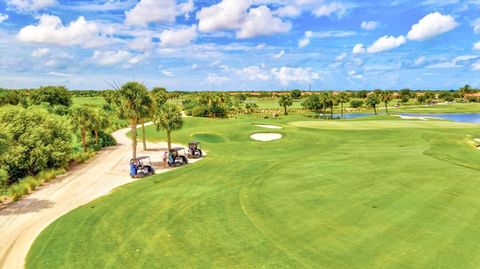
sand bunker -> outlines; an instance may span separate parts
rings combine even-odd
[[[282,129],[282,127],[274,125],[268,125],[258,124],[260,125],[255,125],[255,126],[263,128],[274,129]]]
[[[255,133],[250,136],[251,139],[264,142],[277,140],[282,138],[282,135],[277,133]]]

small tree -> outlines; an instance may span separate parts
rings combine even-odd
[[[48,103],[52,106],[59,105],[67,106],[67,107],[71,106],[72,102],[72,98],[70,93],[66,87],[60,86],[46,86],[32,92],[30,96],[32,100],[33,104]]]
[[[156,111],[154,118],[154,122],[158,131],[163,130],[167,131],[167,136],[168,148],[170,151],[171,147],[171,132],[179,130],[183,127],[184,122],[182,117],[181,110],[177,106],[169,104],[165,104],[160,110]]]
[[[87,134],[87,131],[93,129],[94,125],[93,119],[95,118],[95,114],[92,108],[86,105],[76,105],[71,108],[70,115],[74,126],[80,128],[81,133],[82,145],[86,153],[88,146],[86,138]]]
[[[93,113],[92,124],[95,135],[95,143],[98,147],[99,145],[99,131],[102,130],[107,129],[110,124],[110,122],[107,114],[101,109],[97,108],[93,108]]]
[[[350,101],[350,99],[349,95],[345,92],[341,92],[337,97],[337,99],[341,106],[341,117],[344,118],[344,103],[346,103]]]
[[[302,95],[302,93],[299,89],[296,89],[292,90],[290,94],[293,99],[301,99]]]
[[[366,100],[366,105],[369,107],[374,109],[375,115],[377,115],[377,106],[380,102],[380,101],[377,95],[373,94],[372,94],[368,96]]]
[[[3,126],[1,130],[0,128],[0,155],[7,151],[8,145],[8,136],[3,130]]]
[[[292,97],[289,95],[281,95],[279,98],[279,105],[283,107],[284,109],[284,115],[287,116],[288,114],[287,107],[292,105],[293,103]]]
[[[379,97],[381,102],[384,103],[385,109],[387,115],[389,114],[388,107],[388,103],[392,100],[392,96],[389,92],[385,91],[382,91]]]

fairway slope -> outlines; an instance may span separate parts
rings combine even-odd
[[[480,152],[472,146],[472,139],[480,133],[479,126],[441,121],[414,121],[391,118],[341,121],[306,121],[301,117],[292,116],[264,123],[282,125],[283,138],[272,143],[261,143],[251,140],[249,135],[258,131],[254,119],[226,120],[187,118],[183,129],[175,133],[176,140],[186,144],[195,134],[206,133],[224,140],[202,141],[202,146],[209,151],[209,157],[197,165],[138,181],[116,190],[111,194],[70,212],[46,228],[35,242],[27,258],[27,268],[84,268],[379,268],[478,268],[480,240],[480,169]],[[165,135],[148,126],[147,131],[149,139],[159,142]]]

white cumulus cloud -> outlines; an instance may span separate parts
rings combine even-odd
[[[240,29],[237,33],[237,37],[242,39],[247,38],[270,35],[276,33],[282,33],[287,32],[291,30],[292,26],[291,22],[283,22],[280,18],[274,17],[272,13],[268,7],[264,6],[259,7],[250,9],[248,14]]]
[[[306,31],[303,38],[298,41],[298,46],[301,48],[303,48],[309,45],[310,44],[310,40],[313,36],[315,34],[311,31]]]
[[[476,50],[480,50],[480,41],[474,44],[474,49]]]
[[[29,25],[21,29],[17,35],[17,38],[21,41],[27,43],[45,43],[61,45],[79,45],[83,47],[94,47],[103,45],[109,42],[100,34],[100,27],[94,22],[87,21],[84,17],[79,17],[76,21],[72,21],[68,26],[64,26],[59,17],[48,15],[43,15],[38,17],[39,23],[36,25]]]
[[[280,17],[289,17],[293,18],[298,16],[301,15],[302,12],[301,11],[298,7],[294,6],[284,6],[279,8],[273,12],[274,14],[279,16]]]
[[[376,53],[385,51],[393,49],[398,47],[406,43],[407,42],[405,37],[403,36],[393,37],[395,36],[383,36],[377,40],[369,47],[368,48],[368,52],[371,53]]]
[[[202,8],[197,14],[197,18],[199,21],[198,27],[201,32],[212,32],[220,30],[226,30],[239,29],[241,26],[247,14],[247,11],[251,4],[250,1],[244,0],[222,0],[220,3],[207,7]]]
[[[430,13],[420,20],[417,24],[413,25],[407,36],[407,38],[411,40],[420,41],[427,40],[439,35],[450,31],[454,29],[459,25],[453,17],[449,15],[443,15],[438,12]]]
[[[476,34],[480,33],[480,18],[478,18],[474,20],[471,24],[472,27],[475,33],[478,33]]]
[[[192,25],[191,27],[183,29],[176,29],[178,30],[172,29],[166,30],[161,33],[159,37],[160,39],[160,45],[163,47],[179,47],[188,45],[196,38],[198,34],[196,25]]]
[[[177,16],[184,14],[187,18],[190,12],[194,10],[194,5],[192,0],[187,1],[189,2],[184,2],[177,5],[175,0],[140,0],[134,8],[130,10],[125,12],[126,24],[132,25],[136,25],[145,26],[153,22],[174,22]]]
[[[361,24],[361,28],[365,30],[374,30],[378,27],[379,23],[375,21],[363,21]]]
[[[0,13],[0,23],[4,22],[5,21],[9,18],[9,15],[8,14],[4,14]]]
[[[362,44],[357,44],[353,47],[352,52],[354,54],[361,54],[366,52],[365,46]]]
[[[347,12],[347,6],[344,4],[336,2],[333,2],[326,5],[323,5],[315,9],[314,9],[312,13],[317,17],[319,17],[335,15],[338,17],[336,18],[341,18],[345,16]]]
[[[56,4],[56,0],[7,0],[7,4],[14,7],[19,10],[30,11],[34,11],[46,8],[52,6]]]
[[[311,68],[292,68],[286,66],[279,68],[273,68],[270,73],[283,85],[287,85],[292,82],[306,83],[310,83],[321,78],[320,74],[311,70]]]

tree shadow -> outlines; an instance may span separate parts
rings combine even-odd
[[[39,212],[45,209],[52,207],[54,203],[49,200],[41,200],[33,198],[29,198],[27,197],[22,200],[15,202],[5,206],[6,207],[0,209],[0,216],[17,215],[32,213]]]

